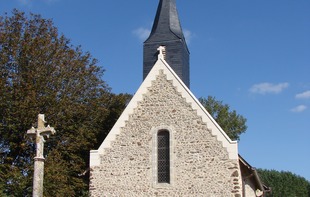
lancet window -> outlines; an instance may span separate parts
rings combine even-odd
[[[158,150],[157,157],[157,168],[158,174],[157,179],[158,177],[158,183],[170,183],[170,142],[169,131],[165,130],[160,130],[157,135],[157,152]]]

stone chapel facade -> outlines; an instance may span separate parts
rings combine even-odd
[[[229,197],[254,196],[263,196],[264,187],[260,181],[255,170],[238,155],[238,146],[236,141],[232,141],[193,95],[189,89],[189,54],[179,21],[174,0],[160,0],[151,35],[144,44],[144,81],[98,150],[92,150],[90,154],[90,196],[96,197],[107,196],[174,196]]]

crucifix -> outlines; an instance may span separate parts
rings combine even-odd
[[[36,155],[34,158],[34,167],[33,188],[33,197],[43,197],[43,188],[44,168],[44,161],[45,159],[43,153],[45,139],[48,138],[50,134],[55,134],[55,131],[56,132],[54,128],[49,126],[45,127],[46,120],[45,122],[44,118],[44,114],[39,114],[38,117],[37,128],[32,127],[32,128],[27,131],[27,135],[35,139],[36,147]]]

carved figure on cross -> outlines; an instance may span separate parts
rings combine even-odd
[[[42,197],[43,195],[43,188],[44,168],[44,160],[45,160],[43,152],[44,146],[45,138],[49,138],[50,134],[55,134],[56,132],[54,128],[49,126],[45,127],[46,122],[44,118],[44,114],[39,114],[38,117],[37,128],[32,127],[32,128],[27,131],[27,135],[35,139],[36,147],[36,155],[34,158],[34,167],[33,188],[33,197]]]

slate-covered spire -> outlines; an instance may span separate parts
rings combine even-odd
[[[160,0],[157,11],[153,26],[151,33],[149,37],[144,43],[143,70],[143,78],[145,78],[157,60],[157,56],[158,52],[157,50],[159,46],[165,46],[166,50],[166,61],[173,69],[188,87],[190,82],[189,77],[189,53],[180,23],[176,7],[176,0]]]

